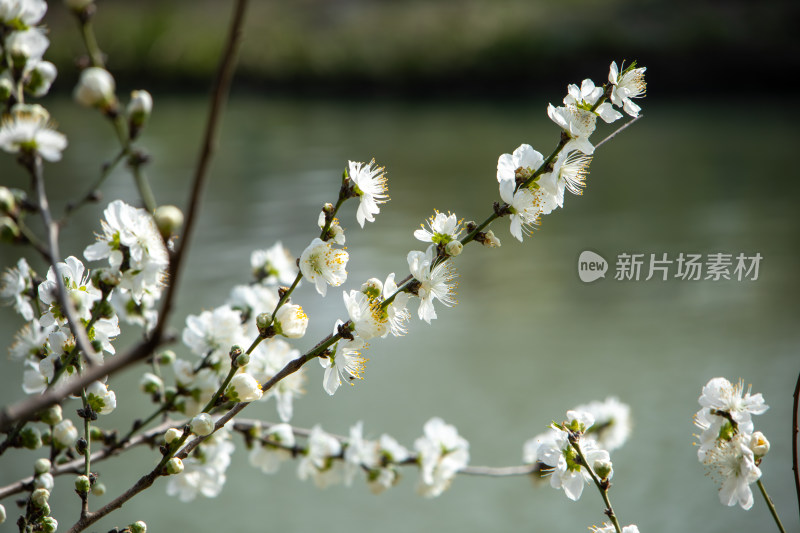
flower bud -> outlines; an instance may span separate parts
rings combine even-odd
[[[93,495],[97,496],[101,496],[105,494],[106,490],[106,488],[104,484],[100,482],[96,482],[91,488],[91,491]]]
[[[612,476],[613,471],[612,462],[605,460],[596,460],[592,467],[595,473],[603,480],[607,479]]]
[[[128,527],[131,533],[147,533],[147,526],[145,522],[140,520],[129,525]]]
[[[19,68],[23,68],[27,65],[29,61],[39,61],[49,46],[49,39],[45,36],[43,28],[30,28],[29,29],[20,31],[14,31],[7,36],[5,42],[5,51],[11,56],[14,66]]]
[[[40,420],[49,426],[54,426],[60,422],[61,422],[63,416],[62,411],[60,405],[54,405],[50,407],[39,413],[39,420]]]
[[[48,503],[50,495],[50,491],[44,488],[34,489],[31,496],[31,500],[36,507],[41,507]]]
[[[54,426],[53,431],[53,438],[57,447],[64,448],[68,448],[74,446],[78,439],[78,432],[71,420],[66,419]]]
[[[161,391],[164,385],[163,380],[158,376],[150,372],[146,372],[142,377],[139,384],[142,391],[147,394],[155,394]]]
[[[259,383],[250,375],[246,373],[237,373],[232,379],[225,393],[227,398],[233,401],[242,402],[251,402],[260,399],[263,394]]]
[[[80,475],[75,478],[75,488],[77,492],[83,494],[88,493],[91,487],[90,479],[85,475]]]
[[[88,448],[88,443],[86,439],[82,437],[77,440],[77,441],[75,445],[75,449],[78,454],[81,455],[85,455],[86,452]]]
[[[34,471],[37,475],[46,473],[50,471],[52,465],[50,460],[46,458],[39,458],[34,464]]]
[[[55,533],[58,527],[58,523],[57,520],[50,516],[46,516],[41,519],[39,523],[41,528],[44,533]]]
[[[753,452],[755,456],[761,457],[765,456],[768,452],[770,448],[770,444],[761,431],[757,431],[752,434],[750,442],[750,448]]]
[[[57,75],[57,70],[54,64],[48,61],[39,61],[30,73],[25,89],[31,93],[35,97],[42,97],[46,95]]]
[[[184,216],[182,212],[178,207],[171,205],[163,205],[156,208],[154,215],[155,223],[161,234],[165,239],[169,239],[172,235],[176,235],[183,225],[184,221]]]
[[[452,240],[446,244],[445,249],[446,253],[450,256],[453,257],[460,255],[463,249],[462,243],[458,240]]]
[[[175,362],[176,357],[176,353],[172,350],[164,350],[158,357],[158,363],[161,365],[170,365]]]
[[[238,368],[242,368],[248,365],[250,361],[250,357],[248,353],[243,353],[236,357],[234,361],[234,365]]]
[[[256,325],[259,332],[263,337],[271,324],[271,313],[262,313],[256,316]]]
[[[184,470],[184,466],[180,458],[173,457],[167,462],[166,466],[166,470],[168,474],[173,475],[180,474]]]
[[[193,418],[190,423],[191,432],[199,436],[206,436],[211,434],[214,430],[214,423],[210,416],[206,413],[200,413]]]
[[[280,334],[288,338],[300,338],[304,336],[308,325],[308,317],[303,310],[301,306],[292,304],[284,304],[278,311],[275,319],[276,327],[276,331]]]
[[[26,426],[21,431],[19,435],[20,441],[23,447],[33,450],[40,448],[42,445],[41,434],[37,428]]]
[[[485,232],[484,238],[482,242],[485,246],[490,247],[501,247],[501,242],[495,235],[491,229]]]
[[[94,442],[97,441],[103,441],[105,437],[103,430],[96,426],[92,425],[89,431],[90,441]]]
[[[9,214],[14,212],[16,207],[16,201],[14,195],[11,190],[6,187],[0,186],[0,214]]]
[[[129,127],[132,134],[132,138],[136,138],[136,134],[141,129],[151,114],[153,103],[152,97],[148,91],[144,90],[134,90],[131,94],[131,99],[127,108],[127,112],[129,119]]]
[[[121,283],[122,279],[121,273],[117,270],[110,268],[98,268],[95,272],[92,278],[96,286],[101,287],[104,285],[110,288],[116,287]]]
[[[8,243],[13,243],[19,238],[20,234],[19,228],[14,220],[10,217],[6,216],[2,216],[0,219],[0,241]]]
[[[5,522],[7,517],[5,508],[1,503],[0,506],[0,524],[4,523]]]
[[[371,278],[361,285],[361,292],[371,299],[375,299],[378,298],[383,290],[383,284],[379,279],[375,278]]]
[[[175,428],[171,428],[165,432],[165,441],[168,445],[181,438],[184,433],[180,430]]]
[[[51,473],[46,473],[39,475],[34,478],[34,488],[44,488],[48,490],[52,490],[54,485],[54,479]]]
[[[73,95],[77,102],[87,107],[96,107],[104,109],[109,109],[115,100],[115,82],[113,77],[109,72],[102,68],[98,67],[90,67],[83,70]]]
[[[89,406],[95,411],[100,414],[110,414],[116,407],[116,397],[115,393],[107,388],[106,384],[99,381],[95,381],[86,388],[86,392]]]

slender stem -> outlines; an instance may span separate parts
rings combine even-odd
[[[624,130],[643,117],[644,115],[640,114],[633,118],[618,128],[613,132],[606,137],[601,141],[595,145],[595,150],[612,139]]]
[[[146,426],[160,415],[168,411],[174,405],[174,398],[167,401],[163,404],[145,420],[133,426],[126,435],[117,441],[113,448],[121,448],[140,430],[146,427]]]
[[[769,496],[766,491],[761,479],[757,479],[757,484],[768,507],[772,516],[775,521],[778,528],[781,533],[787,533],[778,515],[774,504]]]
[[[102,53],[97,42],[93,29],[90,18],[80,19],[81,34],[92,64],[92,66],[104,68],[105,67]]]
[[[226,388],[238,370],[238,367],[232,364],[230,369],[226,377],[223,382],[209,401],[203,409],[202,412],[207,413],[215,406],[217,401],[221,396],[224,392]]]
[[[38,198],[39,208],[47,232],[47,246],[50,252],[50,260],[55,276],[58,302],[67,320],[68,325],[76,341],[76,345],[85,355],[88,362],[92,365],[92,359],[96,354],[90,343],[88,336],[79,319],[73,303],[67,292],[64,280],[57,263],[61,262],[58,241],[58,225],[52,220],[44,183],[41,157],[36,153],[32,158],[28,167],[33,179]]]
[[[127,155],[128,151],[127,147],[123,147],[111,161],[105,163],[102,167],[101,174],[97,180],[81,199],[74,203],[69,204],[66,208],[66,214],[69,214],[96,198],[97,192],[103,183],[113,170],[123,159]]]
[[[608,494],[608,484],[601,481],[587,461],[580,447],[578,438],[573,440],[570,436],[569,442],[580,458],[581,462],[581,468],[586,468],[590,476],[597,487],[602,497],[606,507],[605,512],[606,516],[608,516],[614,526],[617,533],[622,533],[622,529],[611,504]]]
[[[86,448],[84,454],[84,475],[90,478],[91,472],[91,440],[90,431],[91,411],[85,389],[81,391],[81,397],[83,406],[84,428],[84,438],[86,442]],[[83,519],[89,512],[89,490],[84,493],[80,493],[81,503],[81,508],[80,515]]]
[[[131,171],[134,177],[135,182],[145,208],[150,214],[154,213],[157,207],[157,203],[148,179],[141,170],[141,164],[138,162],[130,165]]]
[[[800,407],[800,373],[798,377],[793,395],[792,431],[792,460],[796,494],[798,501],[798,510],[800,510],[800,471],[798,468],[798,410]]]

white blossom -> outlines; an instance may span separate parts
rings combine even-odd
[[[455,285],[453,281],[457,276],[449,260],[440,261],[434,266],[435,258],[432,245],[426,252],[414,251],[409,252],[407,259],[412,276],[419,282],[418,295],[420,302],[418,313],[419,318],[429,323],[437,317],[432,300],[437,299],[443,304],[449,307],[456,303],[455,296]]]
[[[241,315],[226,304],[211,311],[205,311],[198,315],[191,315],[187,317],[182,336],[183,343],[201,358],[208,356],[211,363],[216,363],[229,360],[228,355],[233,345],[242,345],[246,342],[241,322]]]
[[[298,272],[294,259],[280,241],[268,249],[253,251],[251,255],[251,266],[254,277],[262,283],[270,285],[275,284],[280,284],[288,286],[292,284]]]
[[[15,154],[21,152],[35,152],[47,161],[60,161],[62,152],[67,146],[67,139],[63,134],[56,131],[50,120],[49,115],[42,107],[37,105],[25,106],[17,105],[12,109],[12,113],[4,119],[0,125],[0,149]]]
[[[292,428],[289,424],[284,423],[273,425],[260,436],[270,442],[262,442],[262,439],[255,439],[254,446],[249,455],[249,461],[251,465],[259,469],[266,474],[271,474],[275,473],[279,470],[281,463],[293,457],[291,449],[295,446],[295,437]]]
[[[319,488],[325,488],[340,481],[342,477],[342,464],[334,459],[340,456],[342,452],[341,443],[333,436],[323,431],[320,425],[315,425],[312,429],[308,439],[308,447],[298,465],[298,477],[304,481],[311,477]]]
[[[45,34],[45,29],[40,27],[31,27],[27,29],[13,32],[5,38],[5,48],[15,62],[20,60],[26,62],[37,62],[41,60],[50,43]]]
[[[167,495],[176,496],[183,502],[192,501],[199,495],[209,498],[218,496],[226,480],[226,471],[230,463],[231,454],[234,450],[234,445],[227,430],[222,428],[205,440],[192,455],[183,461],[184,469],[182,473],[170,477],[167,483]]]
[[[228,387],[225,392],[226,397],[233,401],[242,402],[251,402],[262,398],[263,393],[260,384],[250,375],[245,372],[239,372],[231,380]]]
[[[89,406],[95,411],[100,414],[108,414],[114,411],[117,405],[115,393],[107,388],[106,384],[99,381],[95,381],[85,388]]]
[[[0,22],[12,27],[28,27],[36,25],[40,22],[47,10],[47,3],[43,0],[0,0]]]
[[[457,472],[469,463],[469,443],[459,435],[455,427],[446,423],[441,419],[436,417],[429,420],[424,427],[424,436],[419,438],[415,442],[414,447],[419,455],[420,471],[420,481],[417,490],[423,495],[430,498],[438,496],[448,488]]]
[[[592,526],[591,529],[592,533],[615,533],[616,529],[613,524],[603,523],[605,524],[601,527]],[[622,528],[622,533],[639,533],[638,526],[634,525],[629,525]]]
[[[275,315],[275,326],[277,333],[288,338],[302,338],[305,334],[308,324],[308,317],[301,306],[287,303],[282,306]]]
[[[341,384],[342,378],[352,385],[352,381],[356,379],[363,379],[362,375],[367,359],[361,355],[361,351],[365,349],[366,345],[360,337],[356,337],[352,340],[341,339],[330,349],[331,353],[326,357],[320,357],[319,362],[325,370],[323,380],[323,387],[329,395],[333,395]],[[337,320],[334,333],[338,330],[338,326],[343,323]]]
[[[339,286],[345,282],[347,277],[346,267],[349,256],[345,250],[334,249],[329,242],[315,238],[300,256],[300,269],[303,275],[310,281],[314,283],[317,291],[322,296],[326,296],[327,285]]]
[[[750,436],[743,434],[738,434],[730,440],[723,440],[714,448],[707,453],[704,462],[711,475],[720,485],[719,495],[721,503],[728,506],[739,504],[745,510],[750,509],[754,502],[750,485],[761,478],[761,470],[756,466],[753,452],[749,446]]]
[[[363,422],[359,421],[355,425],[351,427],[346,447],[344,451],[344,482],[347,486],[351,485],[354,478],[364,467],[371,468],[378,466],[377,443],[363,439]]]
[[[551,103],[548,107],[548,116],[570,137],[571,141],[568,145],[573,149],[579,150],[588,155],[592,155],[594,150],[593,146],[588,139],[595,129],[597,115],[590,111],[578,107],[574,105],[568,105],[556,108]],[[562,149],[566,150],[567,146]]]
[[[300,352],[292,348],[285,340],[274,338],[260,343],[252,353],[246,371],[260,383],[264,384],[269,380],[289,363],[300,356]],[[293,413],[293,399],[304,393],[303,386],[305,380],[304,367],[278,382],[264,395],[263,399],[275,397],[278,414],[283,422],[287,422],[291,420]]]
[[[121,288],[131,292],[134,301],[139,304],[146,293],[159,296],[169,262],[167,249],[151,215],[143,209],[133,207],[120,200],[115,200],[108,205],[104,212],[104,218],[102,222],[103,234],[98,236],[98,242],[87,247],[83,252],[87,260],[95,261],[107,258],[110,266],[122,274]]]
[[[616,62],[612,62],[610,67],[608,79],[613,86],[611,97],[612,102],[616,105],[623,107],[624,111],[630,116],[637,117],[641,109],[632,99],[644,97],[646,90],[646,83],[644,77],[646,67],[624,69],[621,76]]]
[[[346,241],[346,238],[343,230],[337,218],[333,218],[330,223],[328,232],[331,240],[336,244],[340,245],[344,245]],[[325,211],[321,211],[318,220],[318,225],[321,230],[325,227],[326,215]]]
[[[34,312],[32,304],[32,290],[33,284],[32,277],[34,273],[30,268],[25,258],[20,258],[17,263],[17,267],[8,269],[0,277],[0,298],[13,302],[14,308],[26,321],[30,321],[34,319]]]
[[[57,75],[57,69],[55,65],[48,61],[29,61],[26,66],[27,76],[27,80],[25,88],[35,97],[44,97],[48,92]]]
[[[584,435],[584,439],[596,441],[599,447],[610,452],[620,448],[627,440],[631,431],[632,423],[629,405],[621,402],[615,397],[609,397],[602,401],[595,401],[577,406],[573,410],[586,412],[592,415],[595,423],[589,427]]]
[[[365,221],[374,222],[374,215],[380,212],[378,205],[388,201],[389,197],[386,193],[387,189],[385,171],[383,167],[376,166],[374,159],[367,163],[348,161],[348,176],[353,183],[355,194],[361,199],[357,211],[357,220],[363,229]]]
[[[763,414],[768,408],[761,394],[751,395],[749,385],[745,393],[744,386],[742,379],[735,385],[723,377],[718,377],[710,380],[703,388],[702,393],[698,401],[702,407],[728,413],[737,424],[747,424],[751,422],[751,415]]]
[[[32,357],[36,359],[45,354],[47,349],[46,345],[51,329],[42,327],[38,320],[33,320],[25,325],[15,334],[13,343],[9,349],[9,352],[12,358],[20,360]]]
[[[593,108],[603,93],[603,88],[595,86],[594,82],[590,79],[584,79],[579,89],[577,85],[572,84],[568,86],[568,94],[563,100],[563,104],[576,106],[587,110]],[[611,103],[605,102],[594,108],[593,112],[602,118],[607,124],[615,121],[622,117],[622,114],[615,110]]]
[[[456,215],[452,213],[446,214],[436,211],[434,216],[429,217],[427,221],[429,229],[425,229],[425,225],[421,225],[421,229],[415,231],[413,236],[422,241],[445,245],[458,238],[462,231],[461,225],[462,221],[457,219]]]
[[[93,304],[102,297],[101,292],[91,284],[89,277],[82,262],[74,256],[66,257],[64,262],[57,263],[56,268],[65,285],[67,294],[75,306],[79,319],[89,320]],[[58,302],[56,275],[54,270],[51,266],[47,274],[46,280],[41,283],[38,288],[39,299],[48,307],[40,320],[42,326],[47,327],[57,323],[62,324],[66,323],[66,318]]]

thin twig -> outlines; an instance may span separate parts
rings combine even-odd
[[[118,455],[131,448],[150,443],[155,438],[171,427],[177,426],[178,422],[169,420],[139,435],[132,438],[122,446],[118,447],[110,446],[97,451],[91,454],[91,463],[97,463]],[[67,474],[80,474],[84,472],[85,464],[83,456],[66,463],[54,466],[50,472],[54,477]],[[34,476],[30,476],[8,485],[0,488],[0,500],[22,492],[28,491],[34,480]]]
[[[598,143],[594,145],[595,149],[599,148],[601,146],[612,139],[621,132],[643,117],[644,115],[640,114],[621,126]]]
[[[800,406],[800,375],[799,373],[793,396],[792,438],[792,458],[795,486],[798,502],[798,509],[800,512],[800,471],[798,468],[798,409]]]
[[[51,214],[44,183],[41,157],[37,153],[32,159],[29,166],[38,198],[39,210],[44,223],[47,235],[47,247],[49,251],[50,263],[53,269],[57,288],[57,298],[77,345],[86,357],[87,361],[91,366],[93,357],[97,355],[90,342],[88,336],[79,319],[74,305],[67,292],[63,278],[57,264],[61,262],[58,241],[59,226],[54,222]]]

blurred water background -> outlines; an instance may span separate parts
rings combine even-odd
[[[609,60],[636,56],[652,73],[643,119],[597,152],[583,197],[567,197],[565,207],[544,218],[541,229],[522,245],[509,237],[506,219],[494,227],[504,246],[493,250],[470,246],[458,260],[460,304],[441,311],[433,326],[413,320],[408,336],[372,342],[365,379],[329,398],[321,388],[322,371],[314,362],[307,367],[306,396],[296,402],[293,424],[343,434],[360,419],[369,438],[388,432],[409,448],[430,416],[441,416],[470,441],[471,465],[520,465],[522,444],[575,405],[613,395],[632,405],[635,427],[628,444],[614,454],[612,501],[623,523],[636,523],[644,531],[771,531],[774,525],[759,494],[751,511],[721,506],[714,483],[696,460],[692,421],[701,387],[710,377],[744,378],[772,407],[755,421],[773,445],[762,466],[766,484],[789,531],[799,528],[790,466],[791,394],[798,373],[800,272],[796,110],[786,103],[790,94],[764,87],[753,93],[753,70],[765,67],[744,61],[732,70],[681,61],[697,52],[692,43],[717,38],[708,58],[739,50],[792,64],[779,23],[794,7],[781,4],[762,10],[739,3],[700,3],[708,17],[665,17],[664,3],[608,3],[639,21],[616,25],[593,16],[591,2],[578,3],[562,18],[546,24],[554,4],[468,2],[462,12],[452,2],[408,4],[435,13],[473,13],[473,18],[417,33],[477,43],[482,18],[537,20],[535,28],[595,28],[588,36],[562,35],[532,62],[530,47],[511,45],[489,86],[470,86],[448,99],[443,80],[420,69],[436,56],[432,47],[418,49],[415,75],[390,67],[384,77],[334,70],[335,57],[291,77],[258,54],[259,24],[276,25],[267,15],[307,18],[321,5],[305,1],[289,16],[283,3],[256,3],[243,58],[245,89],[233,91],[172,325],[179,332],[187,315],[220,305],[233,285],[249,280],[249,252],[281,240],[297,256],[315,234],[319,205],[334,199],[345,161],[375,158],[388,169],[391,198],[373,224],[359,229],[352,204],[340,214],[350,254],[348,291],[368,278],[407,273],[406,252],[422,247],[411,233],[435,208],[479,221],[486,217],[497,197],[496,158],[525,142],[547,154],[558,140],[558,130],[545,116],[546,103],[561,100],[566,85],[587,76],[604,81]],[[602,521],[602,501],[591,487],[576,504],[546,485],[536,486],[526,477],[495,479],[460,476],[443,496],[430,502],[415,495],[416,472],[409,468],[399,486],[376,498],[362,485],[321,490],[297,480],[292,462],[271,478],[249,467],[242,449],[237,450],[221,496],[186,504],[165,496],[163,480],[91,529],[103,531],[143,518],[152,529],[332,531],[577,531]],[[196,28],[218,15],[198,68],[187,74],[188,55],[171,60],[149,50],[125,63],[126,31],[141,37],[148,25],[98,26],[102,44],[122,66],[120,86],[126,90],[150,85],[133,81],[147,69],[140,57],[152,57],[155,111],[141,143],[153,157],[147,169],[159,202],[183,205],[205,118],[204,75],[212,68],[226,13],[207,5],[190,12],[180,3],[149,12]],[[45,103],[71,142],[62,162],[46,166],[49,191],[57,212],[94,180],[101,163],[117,153],[111,130],[101,117],[56,94]],[[758,281],[614,281],[613,262],[619,253],[682,253],[763,255]],[[406,25],[393,2],[339,2],[337,11],[318,10],[318,22],[289,31],[300,42],[317,42],[333,12],[343,20],[371,16],[397,19],[397,31],[381,31],[378,23],[354,25],[390,55],[400,55],[398,40],[414,41],[412,30],[448,17],[420,16]],[[306,350],[346,313],[336,289],[323,301],[307,283],[295,295],[312,319],[307,336],[295,346]],[[109,490],[92,505],[109,502],[155,462],[156,452],[143,449],[96,466]],[[106,424],[127,427],[146,400],[136,387],[142,369],[130,369],[112,381],[120,403]],[[61,253],[80,255],[98,227],[105,201],[81,210],[64,230]],[[58,479],[52,510],[65,529],[77,518],[78,502],[68,476]],[[585,285],[577,276],[577,257],[589,248],[612,262],[607,278]],[[661,44],[675,36],[673,47],[621,48],[617,27],[638,36],[653,36],[648,27],[666,27]],[[0,459],[3,485],[30,473],[30,454],[12,450]],[[4,405],[20,399],[21,367],[2,362],[0,401]],[[105,199],[135,198],[135,187],[122,168],[104,186]],[[8,155],[0,160],[0,184],[26,188],[27,178]],[[6,307],[0,310],[0,337],[8,342],[22,321]],[[245,416],[276,420],[273,403],[250,406]],[[116,17],[149,16],[125,3],[107,2]],[[179,44],[206,31],[164,32],[163,40]],[[316,57],[300,45],[284,45],[282,57]],[[0,250],[2,267],[13,263],[20,251],[6,245]],[[53,40],[68,23],[53,12]],[[53,46],[52,54],[72,57],[79,50]],[[118,340],[118,350],[137,341],[135,332]],[[40,274],[47,269],[36,255],[25,254]],[[349,55],[325,41],[317,47],[345,57]],[[162,61],[180,71],[170,82]],[[435,96],[422,99],[426,78]],[[364,44],[345,49],[377,54]],[[565,66],[565,49],[580,59]],[[680,34],[681,24],[705,30]],[[533,78],[544,84],[520,91]],[[283,61],[300,71],[300,59]],[[670,80],[662,71],[686,73]],[[728,36],[737,27],[752,33]],[[310,82],[303,96],[292,94]],[[0,530],[15,530],[11,519]]]

